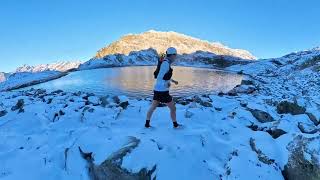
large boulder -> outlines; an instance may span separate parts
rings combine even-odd
[[[270,129],[266,131],[272,136],[272,138],[276,139],[281,136],[287,133],[288,132],[283,131],[285,130],[279,129]]]
[[[262,123],[271,122],[275,121],[273,117],[268,113],[261,110],[256,109],[252,109],[248,108],[248,109],[251,113],[258,121]]]
[[[301,135],[300,136],[295,137],[293,141],[287,146],[289,153],[289,157],[288,162],[285,166],[283,171],[283,175],[286,180],[320,180],[320,159],[319,161],[320,153],[320,136],[309,138],[307,138]]]
[[[122,148],[117,151],[107,158],[104,162],[99,165],[95,165],[94,162],[93,155],[92,157],[92,152],[88,153],[83,152],[81,148],[79,146],[79,150],[82,157],[87,161],[88,165],[88,171],[90,179],[95,180],[103,180],[107,179],[114,180],[118,179],[125,180],[151,180],[152,176],[156,169],[156,165],[150,170],[145,169],[147,168],[143,168],[138,172],[137,173],[131,172],[126,169],[122,167],[122,164],[123,158],[139,145],[140,141],[140,140],[134,137],[130,137],[128,144],[127,144]]]
[[[281,102],[277,105],[277,112],[280,114],[287,114],[289,113],[293,115],[304,114],[306,112],[306,108],[298,105],[296,102],[283,101]]]

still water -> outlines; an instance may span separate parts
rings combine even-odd
[[[125,95],[129,97],[138,98],[150,97],[152,94],[153,86],[155,81],[153,74],[155,67],[153,66],[137,66],[135,67],[107,68],[101,69],[88,70],[73,72],[61,78],[44,83],[32,86],[27,88],[43,88],[52,91],[60,89],[65,91],[72,92],[80,91],[93,93],[97,95]],[[228,91],[240,83],[242,79],[241,75],[211,69],[188,67],[173,67],[174,70],[173,75],[173,79],[180,81],[178,85],[171,84],[170,93],[174,96],[187,96],[212,93],[223,91],[224,92]]]

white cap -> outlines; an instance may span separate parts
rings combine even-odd
[[[169,47],[166,52],[167,55],[177,54],[177,50],[173,47]]]

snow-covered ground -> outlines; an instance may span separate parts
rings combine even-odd
[[[153,176],[157,176],[157,179],[217,179],[221,177],[225,179],[254,179],[258,177],[262,179],[282,179],[281,170],[286,162],[287,154],[284,150],[287,142],[292,138],[294,131],[275,140],[266,132],[254,132],[247,127],[252,123],[259,124],[246,109],[241,107],[237,99],[227,97],[209,96],[215,108],[204,107],[194,102],[186,106],[178,105],[177,110],[179,122],[185,126],[181,129],[173,129],[169,117],[167,107],[158,108],[152,121],[154,128],[146,130],[143,126],[146,112],[151,102],[144,100],[129,100],[129,106],[124,110],[108,98],[109,104],[103,108],[98,98],[86,98],[86,93],[77,95],[60,93],[47,94],[40,91],[31,91],[23,93],[11,93],[1,94],[2,108],[6,110],[7,114],[1,117],[0,126],[1,131],[0,172],[2,179],[44,179],[88,179],[86,162],[82,159],[78,150],[78,145],[85,151],[94,151],[95,164],[100,164],[126,143],[131,136],[138,138],[141,144],[123,159],[122,167],[136,173],[143,168],[151,169],[155,164],[157,168]],[[250,138],[254,139],[257,147],[271,158],[276,159],[275,163],[267,165],[259,161],[256,153],[250,148]],[[20,108],[14,111],[10,110],[20,99],[24,99],[24,104],[20,113]]]
[[[151,124],[154,128],[144,129],[145,116],[151,102],[149,99],[139,100],[122,97],[100,97],[85,93],[47,92],[43,90],[32,90],[21,92],[0,92],[0,179],[89,179],[95,176],[106,177],[125,177],[129,179],[148,179],[156,177],[158,179],[220,179],[225,180],[236,179],[245,180],[320,179],[320,101],[319,48],[288,55],[281,58],[264,60],[245,65],[235,65],[226,70],[238,71],[246,74],[250,77],[227,94],[197,96],[177,99],[177,117],[183,128],[173,129],[170,121],[168,108],[159,106],[154,115]],[[82,155],[79,151],[80,146],[83,151]],[[92,156],[85,153],[93,152]]]

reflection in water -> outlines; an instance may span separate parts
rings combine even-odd
[[[123,94],[132,97],[148,97],[152,96],[152,91],[155,80],[152,75],[156,67],[148,66],[144,66],[140,67],[131,67],[113,68],[89,70],[70,73],[70,74],[64,77],[38,85],[32,86],[35,88],[44,88],[50,90],[54,90],[61,89],[65,91],[79,91],[92,92],[98,95],[118,95]],[[198,94],[203,94],[222,91],[224,92],[228,91],[241,82],[242,78],[240,75],[207,69],[187,67],[174,67],[174,72],[173,79],[180,81],[178,86],[172,84],[171,89],[171,94],[175,96],[188,96]]]

